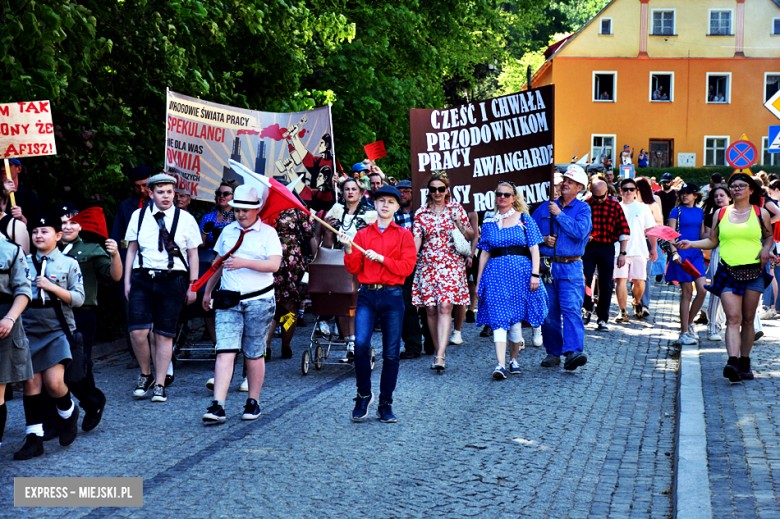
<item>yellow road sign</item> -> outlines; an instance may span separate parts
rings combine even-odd
[[[780,90],[777,91],[764,105],[774,116],[780,119]]]

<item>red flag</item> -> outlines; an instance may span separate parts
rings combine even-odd
[[[383,141],[378,141],[365,146],[364,147],[365,151],[368,159],[372,161],[372,162],[379,158],[386,157],[386,152],[385,147]]]
[[[91,207],[79,213],[70,219],[70,221],[77,223],[81,226],[83,230],[95,233],[105,238],[109,238],[105,216],[102,208],[98,207]]]
[[[691,275],[694,279],[698,279],[702,275],[687,258],[681,265],[682,270]]]
[[[670,227],[663,225],[659,225],[645,231],[645,235],[649,237],[654,237],[666,240],[667,241],[673,241],[678,238],[680,234]]]
[[[298,209],[302,210],[308,214],[309,212],[305,205],[289,190],[282,184],[273,178],[267,177],[264,179],[270,182],[268,199],[265,202],[260,212],[259,216],[261,220],[265,221],[270,219],[275,215],[287,209]]]

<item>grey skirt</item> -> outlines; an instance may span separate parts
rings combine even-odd
[[[60,363],[67,367],[72,358],[69,344],[66,336],[60,325],[55,312],[53,308],[27,308],[22,315],[24,322],[24,330],[27,336],[34,373],[39,373]]]
[[[5,338],[0,340],[0,384],[8,384],[32,379],[34,374],[28,343],[22,325],[21,320],[17,320],[12,329],[10,334]],[[6,315],[11,306],[10,302],[6,304],[0,304],[0,314]]]

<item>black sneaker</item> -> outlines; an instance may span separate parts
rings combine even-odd
[[[485,325],[479,335],[481,337],[489,337],[492,335],[493,331],[491,327],[487,325]]]
[[[215,399],[207,410],[207,412],[203,415],[202,419],[205,425],[220,424],[226,422],[226,415],[223,406],[219,405]]]
[[[397,419],[393,413],[392,408],[390,403],[381,400],[377,410],[377,416],[380,422],[385,423],[396,423]]]
[[[582,319],[584,325],[588,325],[590,323],[592,315],[592,312],[588,311],[585,311],[585,312]]]
[[[106,403],[106,398],[103,394],[102,400],[97,409],[93,410],[85,410],[85,414],[82,423],[82,429],[85,433],[95,429],[100,422],[102,418],[103,411]]]
[[[549,354],[548,354],[541,364],[542,367],[552,367],[560,365],[560,356]]]
[[[743,380],[754,380],[754,375],[751,369],[750,361],[750,357],[739,357],[738,365],[738,369],[740,376]]]
[[[167,401],[167,397],[165,389],[162,385],[155,385],[153,391],[153,395],[151,399],[152,402],[163,402]]]
[[[14,454],[14,460],[28,460],[39,456],[44,455],[43,438],[31,433],[26,436],[25,442],[21,449]]]
[[[253,399],[247,399],[245,406],[244,412],[242,416],[242,420],[254,420],[260,417],[261,411],[257,400]]]
[[[409,350],[404,350],[404,351],[400,353],[399,357],[401,360],[405,360],[419,358],[421,357],[421,354],[412,352]]]
[[[169,375],[167,374],[165,377],[165,386],[166,388],[171,386],[173,383],[175,379],[175,378],[173,374]]]
[[[61,419],[59,442],[61,446],[68,446],[74,442],[78,433],[78,427],[79,407],[74,404],[74,408],[70,417],[66,419]]]
[[[585,365],[587,362],[587,357],[584,353],[580,352],[567,352],[563,355],[565,355],[564,369],[571,371],[575,370],[578,367]]]
[[[153,375],[144,375],[140,375],[136,386],[133,392],[133,396],[136,398],[142,398],[146,397],[148,392],[152,385],[154,381]]]
[[[467,310],[465,320],[466,323],[475,323],[476,321],[474,312],[470,310]]]
[[[742,381],[742,378],[739,371],[737,367],[729,364],[727,364],[723,370],[723,376],[728,379],[732,383],[736,383]]]
[[[356,396],[353,400],[355,401],[355,407],[352,413],[352,420],[358,422],[364,420],[368,415],[368,409],[374,399],[373,392],[369,395],[365,396],[361,396],[359,391]]]
[[[602,332],[606,332],[610,330],[609,329],[606,325],[606,321],[598,320],[597,322],[597,326],[596,331]]]

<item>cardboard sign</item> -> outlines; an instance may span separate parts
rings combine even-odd
[[[663,225],[659,225],[647,230],[645,233],[646,236],[659,238],[668,241],[674,241],[681,235],[670,227]]]
[[[410,109],[412,181],[415,207],[419,207],[427,194],[426,185],[433,171],[446,171],[450,186],[451,200],[461,204],[468,211],[483,211],[493,209],[495,201],[495,188],[500,181],[514,181],[520,194],[528,204],[547,200],[553,159],[554,88],[550,85],[505,96],[442,110]]]
[[[367,145],[363,147],[365,151],[368,159],[373,162],[377,159],[382,158],[386,156],[386,152],[385,147],[383,141],[378,141]]]
[[[2,158],[6,159],[57,154],[52,121],[51,106],[50,101],[32,101],[0,104],[0,149],[3,153]]]
[[[223,180],[233,180],[242,185],[243,179],[230,168],[228,162],[231,158],[253,171],[292,186],[307,204],[317,208],[318,203],[334,204],[333,179],[335,161],[330,108],[324,107],[305,112],[285,113],[269,113],[218,104],[168,91],[166,109],[167,132],[166,137],[165,164],[166,172],[177,178],[177,189],[188,193],[195,199],[213,201],[215,190]]]

